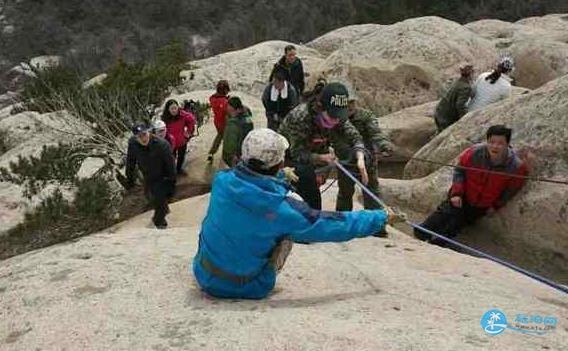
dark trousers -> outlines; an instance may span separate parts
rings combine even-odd
[[[464,200],[461,208],[454,207],[449,200],[445,200],[438,207],[435,212],[430,215],[421,225],[423,227],[430,230],[447,237],[452,238],[456,237],[465,226],[470,225],[486,214],[487,209],[474,207],[469,204]],[[414,234],[418,239],[426,241],[430,240],[431,243],[443,246],[445,246],[443,240],[435,238],[433,239],[431,235],[424,232],[418,229],[414,229]]]
[[[168,198],[172,196],[174,190],[174,186],[168,182],[154,182],[156,183],[145,184],[145,195],[149,203],[154,210],[154,214],[152,218],[153,223],[157,225],[165,223],[165,216],[169,213]]]
[[[213,141],[213,143],[209,152],[210,155],[214,155],[218,150],[223,140],[223,133],[221,133],[218,131],[216,136]]]
[[[299,181],[293,184],[295,187],[297,192],[312,209],[321,210],[322,206],[321,194],[317,182],[316,177],[315,168],[312,164],[306,163],[298,163],[294,165],[296,174],[299,178]]]
[[[353,207],[353,197],[355,190],[355,183],[339,169],[337,171],[337,178],[339,190],[337,195],[336,210],[339,211],[352,211]],[[367,185],[368,189],[376,195],[379,196],[378,180],[378,176],[376,167],[368,167],[368,172],[369,182]],[[382,209],[382,206],[372,199],[367,193],[363,192],[364,209]],[[358,171],[351,166],[347,169],[360,180],[361,178]]]
[[[274,131],[278,132],[278,131],[280,124],[280,117],[276,116],[267,116],[267,128],[268,128]]]
[[[176,169],[179,174],[183,168],[183,166],[185,159],[187,151],[187,143],[186,143],[174,150],[174,156],[175,156],[177,160]]]

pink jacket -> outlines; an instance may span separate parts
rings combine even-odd
[[[174,150],[186,144],[191,137],[193,135],[196,123],[196,119],[192,113],[179,109],[178,118],[167,122],[166,123],[167,132],[173,136],[173,142],[174,140],[173,148]]]

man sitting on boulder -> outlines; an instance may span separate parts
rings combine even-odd
[[[277,273],[282,268],[294,242],[339,242],[370,235],[382,229],[388,222],[396,220],[396,215],[388,210],[368,210],[353,212],[324,212],[312,209],[293,193],[281,170],[289,144],[284,137],[268,128],[252,130],[243,141],[241,163],[232,169],[218,172],[214,179],[208,211],[201,228],[198,251],[193,261],[193,272],[198,283],[205,292],[215,297],[259,299],[266,297],[274,287]]]
[[[472,65],[468,64],[461,66],[460,68],[461,77],[454,83],[437,104],[434,116],[435,118],[435,122],[439,132],[453,124],[466,114],[468,110],[467,104],[472,95],[472,82],[474,70]]]
[[[421,226],[432,231],[451,238],[455,237],[463,227],[471,224],[485,215],[493,213],[505,205],[523,186],[526,180],[522,176],[526,176],[528,172],[527,166],[509,145],[512,131],[503,125],[494,125],[489,128],[486,134],[486,143],[473,145],[464,151],[459,157],[459,164],[454,173],[452,185],[449,192],[449,199],[444,201],[433,214],[429,216]],[[416,228],[414,232],[416,237],[422,240],[430,240],[431,243],[443,245],[443,241],[434,237]],[[507,174],[518,176],[513,177]]]

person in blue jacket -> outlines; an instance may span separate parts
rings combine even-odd
[[[193,260],[193,273],[199,285],[207,294],[221,298],[263,299],[274,289],[277,273],[282,267],[292,247],[292,242],[340,242],[371,235],[381,230],[385,225],[397,216],[389,210],[365,210],[353,212],[326,212],[312,209],[293,192],[285,176],[294,177],[294,173],[288,169],[282,170],[285,152],[289,145],[283,136],[267,128],[252,130],[243,141],[241,162],[233,169],[218,172],[213,182],[209,206],[201,227],[198,250]]]

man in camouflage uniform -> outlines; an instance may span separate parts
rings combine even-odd
[[[367,153],[368,188],[375,194],[378,195],[378,179],[377,164],[380,158],[390,156],[393,150],[393,146],[387,138],[380,130],[378,117],[371,111],[363,109],[357,107],[355,96],[351,92],[349,104],[349,120],[362,136]],[[339,189],[336,206],[336,211],[351,211],[353,207],[354,182],[342,172],[338,171],[337,177]],[[349,145],[342,140],[335,145],[335,153],[339,160],[355,175],[357,175],[357,168],[353,161],[353,154]],[[382,207],[372,199],[365,193],[363,193],[364,209],[379,209]]]
[[[321,210],[321,196],[315,173],[316,167],[331,165],[335,162],[335,156],[329,147],[340,143],[347,144],[346,148],[353,151],[356,167],[364,184],[368,179],[364,156],[365,147],[361,135],[348,119],[348,92],[345,86],[339,83],[330,83],[323,88],[320,94],[311,101],[300,105],[290,112],[280,126],[279,133],[286,137],[290,144],[287,160],[289,164],[293,165],[299,178],[295,184],[298,194],[314,209]]]

